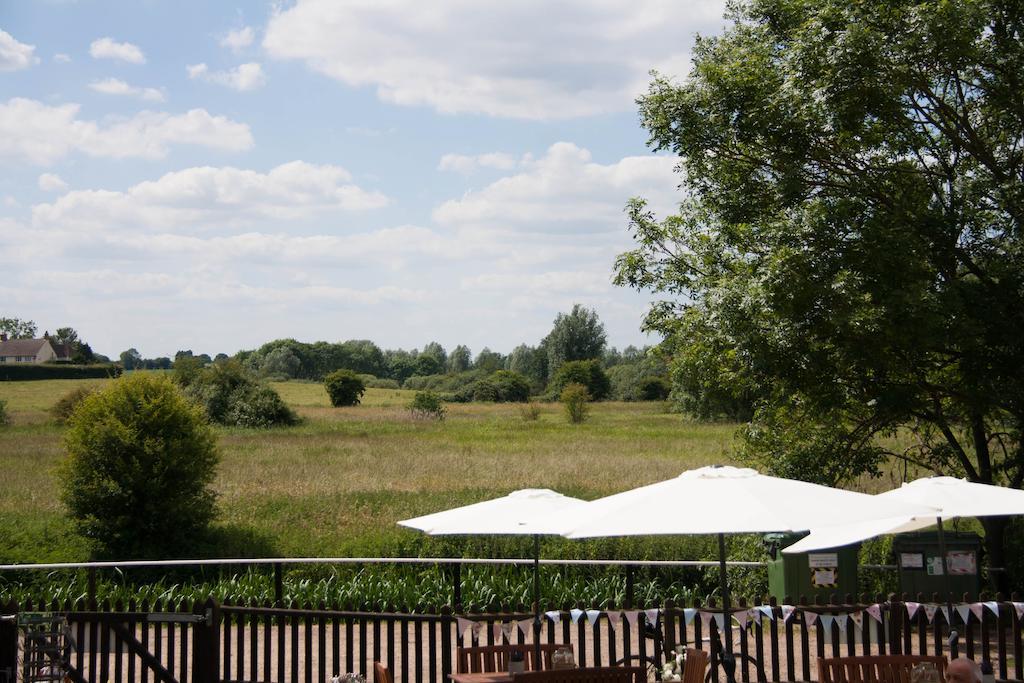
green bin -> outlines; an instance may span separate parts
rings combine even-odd
[[[770,534],[765,537],[765,543],[769,548],[768,577],[770,594],[781,603],[787,598],[796,602],[802,595],[810,601],[820,595],[827,603],[833,595],[843,596],[847,594],[856,595],[858,591],[858,561],[859,543],[837,548],[794,554],[782,554],[781,549],[799,540],[804,534]],[[771,558],[773,548],[777,549]]]
[[[934,592],[944,597],[947,585],[942,574],[942,566],[937,532],[899,534],[894,537],[893,547],[899,574],[899,591],[914,597],[919,593],[931,596]],[[976,599],[981,587],[979,559],[981,547],[981,537],[974,533],[955,533],[945,532],[944,536],[949,570],[949,588],[956,597],[966,593]]]

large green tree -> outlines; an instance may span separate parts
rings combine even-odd
[[[598,359],[602,357],[606,344],[606,335],[604,327],[595,310],[587,308],[579,304],[575,304],[569,313],[559,313],[554,320],[552,329],[542,342],[548,357],[547,372],[551,377],[563,363],[570,361]]]
[[[0,317],[0,333],[8,334],[9,339],[34,338],[37,333],[37,327],[33,320],[24,320],[17,318]]]
[[[710,406],[744,400],[755,409],[743,444],[748,456],[785,475],[833,483],[878,470],[893,458],[933,471],[1019,488],[1024,480],[1024,251],[1020,237],[1024,209],[1024,5],[1018,0],[929,0],[853,3],[843,0],[756,0],[731,6],[731,24],[720,37],[697,40],[692,75],[681,85],[658,75],[638,105],[653,148],[678,154],[685,195],[680,214],[658,220],[640,199],[630,203],[630,219],[638,247],[617,260],[617,282],[658,293],[645,325],[665,335],[679,388]],[[1003,520],[984,521],[991,566],[1003,566]]]

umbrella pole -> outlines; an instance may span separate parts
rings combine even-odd
[[[948,645],[949,645],[951,658],[955,659],[958,655],[957,647],[958,643],[958,633],[953,627],[953,613],[951,597],[951,588],[943,526],[941,517],[937,517],[937,525],[939,549],[941,557],[941,564],[943,575],[943,581],[945,589],[945,600],[947,609],[949,629]]]
[[[534,649],[534,668],[538,671],[542,670],[540,636],[541,627],[540,606],[539,558],[540,550],[540,535],[534,534],[534,627],[533,631]]]
[[[726,565],[725,533],[718,533],[720,580],[723,607],[724,637],[724,646],[720,648],[720,660],[726,675],[727,683],[735,683],[735,662],[732,651],[732,629]]]

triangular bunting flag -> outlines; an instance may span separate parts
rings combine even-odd
[[[655,608],[643,610],[648,624],[656,625],[658,619],[659,609]]]
[[[516,627],[516,622],[503,622],[501,625],[501,630],[505,637],[511,642],[513,629]]]
[[[757,608],[764,616],[770,619],[774,619],[774,610],[772,606],[768,605],[762,605]]]
[[[466,630],[471,627],[476,627],[476,623],[472,620],[460,617],[456,617],[457,625],[457,634],[460,638],[465,634]]]
[[[741,628],[742,629],[746,628],[751,619],[751,613],[757,610],[745,610],[734,613],[733,616]]]
[[[516,622],[516,625],[521,632],[525,635],[529,635],[531,631],[534,620],[531,617],[530,619],[526,619]]]
[[[500,643],[502,634],[502,624],[496,622],[492,624],[491,628],[493,639],[496,643]]]
[[[970,606],[966,604],[959,604],[961,605],[956,605],[954,609],[960,618],[962,623],[966,624],[968,621],[970,613],[971,613]]]
[[[709,629],[712,617],[712,613],[703,611],[699,612],[701,623],[704,629]]]
[[[574,608],[570,610],[570,615],[572,623],[576,624],[584,613],[581,609]]]
[[[862,611],[858,611],[849,614],[849,618],[855,625],[858,629],[862,628],[864,612]]]
[[[620,621],[622,615],[623,614],[619,611],[610,610],[605,612],[606,617],[607,616],[610,626],[617,631]]]
[[[684,608],[683,612],[684,620],[684,625],[689,626],[699,611],[695,608]],[[1023,606],[1024,606],[1024,603],[1019,603]]]
[[[724,613],[720,612],[714,612],[713,616],[718,629],[720,632],[724,630],[725,621],[725,617]]]
[[[601,610],[593,609],[585,611],[585,613],[588,621],[592,626],[596,625],[597,621],[602,614]]]
[[[987,608],[997,617],[999,616],[999,603],[996,601],[986,601],[983,605]]]
[[[781,608],[782,617],[784,622],[788,622],[793,615],[795,611],[795,607],[790,605],[782,605]]]
[[[835,615],[827,614],[820,614],[819,617],[821,624],[824,629],[826,633],[830,633],[832,625],[835,619]]]
[[[881,609],[880,605],[876,603],[865,608],[866,612],[879,623],[882,623]]]
[[[907,601],[905,604],[907,611],[909,619],[913,619],[917,612],[921,606],[921,603]]]
[[[950,624],[950,616],[948,607],[942,605],[939,609],[947,625]]]
[[[840,631],[844,633],[846,632],[850,619],[850,616],[847,612],[836,616],[836,622],[839,626]]]
[[[820,614],[815,612],[805,609],[801,612],[803,612],[804,625],[808,627],[812,626],[819,620]]]
[[[930,604],[926,604],[921,606],[924,611],[928,622],[930,625],[933,621],[936,613],[938,609],[937,605]]]
[[[971,603],[969,607],[970,612],[977,618],[980,623],[982,619],[984,607],[982,603]]]
[[[557,610],[554,610],[545,612],[545,616],[549,619],[556,624],[560,622],[561,616],[561,612]]]
[[[630,628],[635,628],[637,619],[639,612],[638,610],[627,610],[622,613],[627,622]]]
[[[1014,608],[1018,619],[1024,618],[1024,602],[1011,602]]]

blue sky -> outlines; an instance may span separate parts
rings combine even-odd
[[[146,356],[169,355],[180,349],[227,354],[287,335],[304,341],[368,338],[387,348],[417,348],[430,341],[507,351],[521,342],[535,344],[547,333],[556,314],[579,302],[598,311],[614,346],[649,343],[639,326],[650,297],[611,285],[614,256],[632,246],[622,210],[629,196],[644,195],[659,212],[671,211],[679,196],[673,158],[650,153],[633,100],[645,90],[651,68],[684,79],[695,34],[713,35],[722,25],[722,2],[620,1],[531,2],[298,0],[286,3],[25,1],[0,3],[0,315],[34,319],[42,330],[71,325],[99,352],[114,356],[132,346]]]

